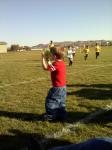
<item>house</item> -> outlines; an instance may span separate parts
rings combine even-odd
[[[43,49],[41,48],[31,48],[32,51],[41,51]]]
[[[5,42],[0,42],[0,53],[7,53],[7,43]]]

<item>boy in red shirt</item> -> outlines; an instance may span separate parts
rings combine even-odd
[[[44,115],[44,119],[47,120],[51,121],[56,120],[64,120],[66,116],[65,104],[66,98],[66,66],[63,60],[64,55],[64,51],[60,48],[53,47],[51,50],[51,53],[54,61],[52,64],[49,60],[49,62],[46,61],[44,51],[42,54],[42,65],[44,70],[47,70],[51,72],[51,77],[52,85],[53,87],[49,90],[48,95],[47,95],[45,104],[46,114]]]

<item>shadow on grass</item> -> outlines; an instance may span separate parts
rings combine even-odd
[[[97,116],[93,119],[92,118],[91,123],[95,123],[108,126],[109,128],[109,126],[105,124],[110,123],[111,123],[110,127],[111,127],[112,130],[112,111],[111,109],[110,111],[108,111],[102,114]]]
[[[29,121],[29,122],[32,121],[43,121],[43,114],[40,115],[31,113],[26,113],[12,112],[4,111],[0,111],[0,116],[11,118],[18,119],[16,120]],[[67,112],[67,118],[66,122],[72,123],[76,122],[80,119],[82,119],[82,118],[87,116],[89,113],[90,112]]]
[[[68,84],[67,87],[89,87],[93,88],[91,87],[98,88],[108,88],[112,89],[112,84],[92,84],[88,85],[84,84],[71,84],[73,85]]]
[[[69,87],[81,87],[81,89],[76,91],[68,92],[67,95],[75,95],[79,97],[83,97],[84,98],[94,100],[92,99],[99,100],[105,100],[112,99],[112,84],[100,84],[84,85],[85,84],[79,85],[81,84],[77,85],[78,84],[74,85],[66,85]]]
[[[14,134],[14,136],[6,135],[0,135],[0,150],[20,150],[20,149],[24,150],[28,149],[26,150],[39,150],[39,144],[38,146],[37,141],[43,140],[43,139],[48,141],[47,143],[43,143],[42,146],[46,149],[50,148],[51,147],[59,146],[60,145],[64,145],[71,144],[70,142],[65,140],[49,139],[45,139],[43,135],[40,135],[36,133],[35,134],[29,133],[25,133],[18,130],[9,130],[9,132]]]
[[[69,92],[66,94],[71,95],[75,95],[79,97],[83,97],[84,98],[94,100],[92,99],[97,100],[105,100],[112,99],[112,90],[108,90],[96,89],[83,88],[83,89],[76,91]]]
[[[11,118],[11,119],[13,118],[19,120],[26,121],[30,121],[28,122],[33,121],[43,121],[42,116],[43,118],[43,114],[41,115],[29,113],[24,113],[14,112],[0,111],[0,116],[7,117],[7,118]],[[67,119],[63,122],[71,123],[75,123],[84,118],[90,115],[90,112],[80,112],[77,111],[73,112],[67,112]],[[105,119],[106,122],[104,123],[108,123],[110,120],[111,119],[112,121],[112,117],[108,115],[107,116],[107,120],[105,116],[106,121]],[[57,120],[56,122],[61,122],[61,120],[59,121]],[[102,121],[103,122],[104,122],[103,118]],[[97,108],[96,110],[98,110]]]
[[[45,135],[40,135],[36,133],[26,133],[19,130],[10,129],[9,132],[11,134],[13,134],[13,136],[9,135],[0,135],[0,150],[19,150],[25,147],[33,147],[33,149],[31,150],[36,150],[38,149],[35,144],[33,140],[32,142],[32,138],[35,139],[39,140],[43,139],[50,141],[47,145],[45,145],[46,148],[62,145],[70,144],[70,142],[68,141],[63,140],[49,139],[45,139],[44,136]],[[90,123],[95,124],[99,124],[98,123],[102,126],[104,126],[110,129],[110,133],[111,132],[112,124],[112,110],[107,112],[106,112],[103,114],[97,116],[93,119],[88,122]],[[78,120],[82,119],[87,116],[89,115],[89,113],[79,112],[69,112],[68,115],[68,120],[67,118],[66,122],[73,123],[77,122]],[[4,111],[4,113],[2,112],[4,115],[2,116],[8,117],[20,119],[26,119],[22,116],[26,115],[25,116],[29,114],[25,113],[23,114],[16,113],[16,115],[9,113],[11,114],[10,116],[7,112],[6,115]],[[30,116],[31,114],[30,118],[32,115],[31,113]],[[33,114],[35,117],[36,113],[35,115]],[[32,149],[27,149],[30,150]],[[1,115],[1,111],[0,113]],[[109,123],[111,124],[108,124]]]
[[[79,113],[75,112],[77,113],[71,112],[69,112],[68,115],[67,122],[70,123],[76,123],[82,119],[82,120],[91,115],[91,114],[96,112],[96,111],[103,111],[101,114],[99,114],[89,120],[88,123],[99,124],[102,126],[105,125],[103,126],[107,126],[108,123],[111,123],[110,127],[111,126],[112,129],[112,110],[106,111],[104,111],[102,110],[104,109],[97,109],[97,110],[93,112],[89,113],[90,112],[79,112],[81,113],[77,112]]]
[[[67,112],[67,120],[64,122],[71,123],[75,123],[84,118],[90,114],[89,112]]]
[[[19,119],[23,121],[38,121],[42,120],[42,116],[44,115],[41,115],[30,113],[16,112],[0,111],[0,116],[11,118],[18,119],[19,121]]]

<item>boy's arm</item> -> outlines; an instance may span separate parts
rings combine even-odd
[[[42,52],[42,66],[44,70],[48,70],[48,65],[45,59],[44,52]]]

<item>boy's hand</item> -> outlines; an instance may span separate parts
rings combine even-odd
[[[42,57],[46,57],[45,56],[44,48],[41,52]]]

